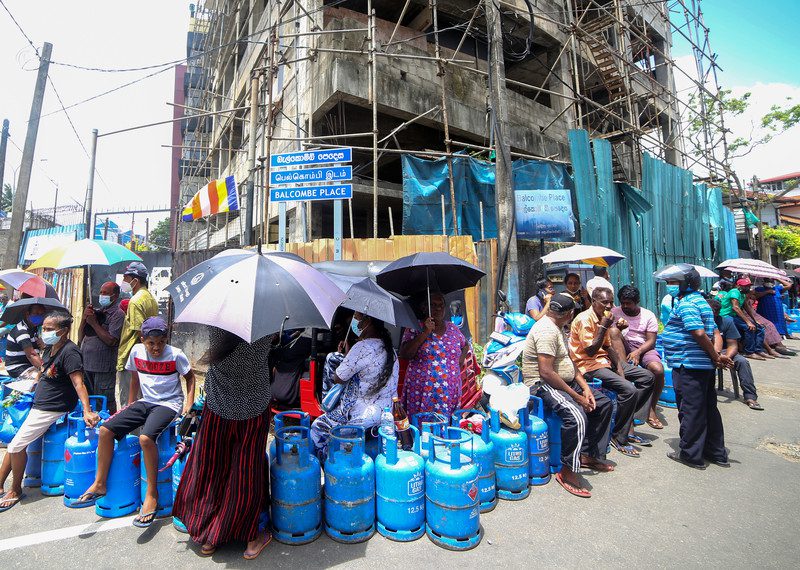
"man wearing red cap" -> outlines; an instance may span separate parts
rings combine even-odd
[[[743,356],[753,358],[764,359],[762,352],[765,332],[763,327],[747,314],[744,308],[747,296],[752,284],[749,278],[745,277],[736,281],[736,286],[727,293],[726,298],[721,299],[722,307],[720,315],[724,317],[729,316],[733,318],[734,323],[744,342]]]

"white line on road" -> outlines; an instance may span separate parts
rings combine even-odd
[[[20,548],[27,547],[48,542],[83,536],[89,536],[99,532],[103,532],[131,526],[134,516],[122,518],[98,521],[90,524],[84,524],[31,534],[0,540],[0,552]]]

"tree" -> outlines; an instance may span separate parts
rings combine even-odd
[[[170,219],[166,218],[158,222],[150,232],[149,237],[149,244],[152,249],[169,249],[171,246],[170,223]]]
[[[773,228],[765,227],[764,230],[765,237],[775,245],[778,253],[786,259],[790,259],[800,257],[800,231],[787,227]]]
[[[12,187],[9,183],[5,183],[3,187],[2,192],[0,195],[0,211],[11,212],[13,203],[13,192]]]

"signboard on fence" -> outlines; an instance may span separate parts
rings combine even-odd
[[[575,224],[572,209],[570,190],[566,189],[530,189],[530,190],[515,190],[516,224],[517,237],[521,239],[545,239],[550,240],[569,239],[575,236]]]

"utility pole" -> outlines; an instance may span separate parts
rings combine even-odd
[[[94,228],[92,222],[92,207],[95,169],[98,133],[98,129],[93,129],[92,133],[89,174],[87,185],[85,211],[85,217],[86,235],[88,239],[94,239]]]
[[[54,201],[53,218],[53,228],[57,227],[56,216],[57,218],[58,196],[59,188],[57,184],[55,186],[55,197]]]
[[[146,250],[149,244],[149,218],[146,218],[145,223],[145,228],[144,243]]]
[[[508,129],[508,105],[503,50],[502,32],[499,9],[493,0],[484,0],[489,40],[489,87],[492,112],[496,159],[495,192],[498,234],[499,260],[496,288],[505,290],[509,306],[515,311],[519,306],[519,280],[517,248],[514,211],[514,198],[511,177],[512,164],[509,144],[506,137]]]
[[[7,141],[9,137],[9,121],[4,118],[2,125],[2,133],[0,136],[0,191],[2,191],[4,187],[4,171],[7,146]]]
[[[762,217],[762,205],[761,198],[759,194],[759,181],[757,177],[753,175],[752,182],[752,190],[755,201],[756,213],[758,219],[757,226],[758,235],[757,242],[757,247],[759,258],[764,261],[769,262],[768,256],[766,251],[764,235],[763,230],[764,232]]]
[[[43,46],[32,102],[19,176],[12,212],[12,216],[7,245],[7,249],[3,264],[5,268],[17,267],[23,230],[24,218],[29,190],[38,129],[52,50],[52,44],[45,42]]]

